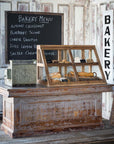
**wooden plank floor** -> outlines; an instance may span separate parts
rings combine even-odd
[[[114,127],[113,127],[108,124],[106,122],[103,128],[96,129],[82,130],[78,131],[74,130],[63,132],[57,133],[53,133],[43,134],[36,137],[22,138],[11,139],[11,138],[2,131],[0,129],[0,144],[96,144],[113,144],[114,142]],[[0,123],[1,125],[1,121]]]

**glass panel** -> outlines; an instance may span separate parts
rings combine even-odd
[[[90,66],[85,66],[84,69],[84,71],[89,73],[90,71]]]
[[[99,66],[92,66],[91,69],[91,73],[90,71],[90,67],[89,66],[85,66],[85,69],[84,70],[86,71],[82,72],[78,70],[78,72],[79,80],[84,81],[88,81],[97,80],[101,80],[102,78],[102,76],[100,72]]]
[[[57,66],[51,66],[53,67],[48,67],[49,75],[51,80],[51,84],[60,84],[61,72],[59,72],[59,67]]]
[[[80,63],[81,56],[82,54],[81,55],[81,50],[72,50],[71,52],[75,63]]]
[[[97,60],[94,50],[92,50],[92,59],[95,61],[93,62],[97,62]]]
[[[58,62],[58,51],[56,50],[44,50],[44,54],[47,62],[48,63]]]
[[[48,67],[49,74],[52,73],[60,72],[59,71],[59,67],[58,66],[54,66],[52,67]]]
[[[45,67],[38,67],[38,83],[41,84],[45,84],[46,85],[47,84],[47,80],[45,71]]]
[[[87,59],[91,58],[90,57],[90,50],[85,50],[85,58],[87,62]]]
[[[82,72],[82,66],[76,66],[77,73],[78,72]]]
[[[97,62],[94,50],[85,50],[85,58],[87,63]]]
[[[75,82],[76,80],[73,68],[74,67],[71,66],[67,67],[67,75],[66,75],[68,80],[71,82]]]
[[[59,53],[59,63],[71,63],[71,58],[70,57],[69,50],[65,50],[67,49],[63,50],[60,50]]]
[[[69,51],[67,50],[44,50],[44,52],[46,59],[47,63],[71,63],[71,59],[69,53]]]
[[[99,66],[92,66],[92,72],[95,73],[96,73],[96,77],[99,79],[102,79],[102,76],[100,71]]]
[[[52,67],[48,67],[49,73],[49,75],[51,79],[52,84],[64,84],[71,83],[76,81],[74,73],[72,66],[62,66],[60,67],[54,66]]]

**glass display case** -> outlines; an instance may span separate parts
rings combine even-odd
[[[51,86],[59,86],[74,85],[95,84],[106,84],[105,76],[104,75],[100,62],[97,52],[94,45],[38,45],[37,48],[37,83],[42,85]]]

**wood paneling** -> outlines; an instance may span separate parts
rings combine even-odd
[[[69,5],[59,4],[58,7],[58,13],[64,13],[64,43],[62,44],[67,45],[69,44],[69,25],[70,17],[69,13],[70,9]]]
[[[90,21],[91,21],[90,24],[90,32],[91,30],[90,37],[91,37],[90,42],[92,44],[96,44],[97,34],[97,18],[96,20],[97,12],[97,6],[96,5],[92,5],[91,8]]]
[[[30,7],[29,2],[17,2],[17,11],[29,11],[30,9]]]
[[[53,4],[51,3],[42,3],[41,5],[42,9],[41,7],[42,11],[43,12],[53,12]]]
[[[78,45],[79,44],[83,45],[84,43],[84,7],[82,6],[77,6],[79,5],[76,6],[75,4],[74,9],[74,35],[73,40],[74,38],[74,44]]]
[[[107,4],[106,3],[100,4],[100,21],[99,25],[100,23],[99,32],[98,38],[99,37],[98,39],[99,47],[98,46],[99,52],[100,60],[103,61],[103,15],[104,11],[106,11]]]

